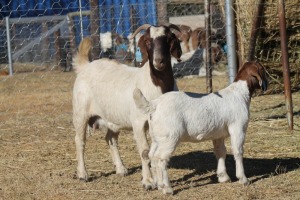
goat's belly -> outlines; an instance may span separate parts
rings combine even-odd
[[[108,110],[103,109],[99,109],[97,110],[92,112],[93,114],[91,115],[96,116],[98,116],[100,121],[102,121],[101,125],[102,127],[106,127],[111,130],[115,131],[124,130],[132,130],[132,124],[128,115],[128,114],[117,112],[113,112],[111,109],[110,112],[105,112]]]
[[[186,135],[181,138],[181,141],[186,142],[193,142],[195,143],[208,140],[213,140],[228,137],[229,135],[228,131],[223,131],[217,130],[219,131],[213,131],[204,133],[200,133],[191,135],[191,134]]]
[[[204,134],[200,134],[197,136],[197,140],[202,141],[208,140],[212,140],[228,137],[229,135],[228,131],[224,130],[215,130],[217,131],[212,131],[208,133]]]

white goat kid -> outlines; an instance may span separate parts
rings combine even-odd
[[[241,184],[248,184],[248,180],[245,175],[243,164],[243,146],[249,119],[249,109],[251,97],[255,89],[262,87],[263,91],[268,86],[264,69],[259,63],[253,62],[247,62],[240,70],[234,82],[224,89],[216,93],[206,94],[201,94],[178,92],[169,92],[152,101],[147,100],[139,89],[136,89],[133,94],[137,106],[144,114],[148,114],[149,130],[152,140],[149,156],[151,160],[151,165],[154,169],[153,177],[157,179],[157,186],[162,189],[164,193],[173,193],[167,173],[167,163],[171,155],[175,150],[176,147],[181,141],[198,142],[206,140],[213,140],[214,152],[218,161],[217,174],[219,182],[225,182],[230,180],[226,170],[225,164],[226,150],[224,143],[224,139],[229,136],[231,137],[231,145],[236,164],[236,175]]]
[[[116,173],[124,175],[127,174],[127,170],[124,166],[120,157],[117,145],[118,137],[120,129],[133,129],[134,135],[142,162],[142,183],[148,189],[153,186],[149,165],[150,160],[148,156],[149,148],[145,134],[147,129],[147,118],[138,111],[134,103],[132,96],[134,88],[139,87],[148,100],[156,98],[164,93],[171,91],[177,88],[173,75],[171,64],[171,55],[179,59],[181,55],[181,50],[179,41],[170,30],[179,28],[169,23],[169,26],[153,26],[146,24],[137,29],[132,37],[142,30],[145,30],[143,41],[147,48],[147,52],[148,60],[143,67],[139,68],[132,67],[119,63],[115,60],[103,59],[96,60],[90,63],[88,60],[88,56],[91,45],[90,39],[84,39],[79,46],[79,51],[75,59],[73,64],[77,73],[77,77],[74,85],[73,94],[73,122],[76,132],[75,140],[78,165],[77,172],[79,179],[87,181],[88,177],[84,161],[84,152],[86,141],[86,129],[88,125],[94,128],[98,128],[106,135],[105,139],[110,147],[112,158],[116,168]]]

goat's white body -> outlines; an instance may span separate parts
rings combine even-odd
[[[89,102],[87,106],[89,107],[89,116],[98,115],[104,120],[114,125],[114,127],[123,128],[132,128],[132,119],[136,114],[135,112],[136,108],[132,96],[133,91],[135,87],[141,88],[146,97],[150,99],[154,99],[162,94],[161,89],[153,84],[149,75],[150,70],[147,62],[147,66],[140,68],[129,67],[129,66],[107,59],[99,59],[82,67],[85,68],[79,73],[74,86],[74,105],[80,103],[78,98],[88,98]]]
[[[164,193],[172,193],[172,189],[170,186],[166,170],[167,163],[171,155],[175,150],[176,146],[181,142],[198,142],[206,140],[213,140],[214,147],[214,151],[218,160],[218,166],[217,173],[219,178],[219,182],[224,182],[230,179],[227,174],[225,165],[226,149],[224,143],[224,139],[230,135],[231,137],[231,144],[236,163],[236,174],[242,183],[247,184],[248,180],[245,175],[242,161],[243,149],[243,145],[248,124],[249,118],[249,112],[250,96],[248,87],[246,81],[239,81],[232,84],[216,93],[206,94],[201,94],[178,92],[169,92],[152,101],[148,102],[149,108],[147,112],[149,113],[149,128],[152,139],[152,143],[149,155],[151,159],[152,164],[156,170],[156,176],[159,187],[163,188]]]
[[[166,137],[178,137],[183,141],[191,141],[193,142],[207,140],[212,140],[222,138],[229,136],[228,127],[237,126],[242,126],[236,128],[241,128],[246,129],[249,117],[249,92],[245,82],[240,81],[239,83],[235,83],[217,93],[213,93],[206,95],[195,95],[199,97],[192,97],[183,92],[170,92],[152,101],[152,104],[156,111],[151,114],[150,125],[152,129],[152,135],[160,137],[166,133]]]

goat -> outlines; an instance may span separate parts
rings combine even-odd
[[[263,90],[267,90],[267,80],[264,68],[261,64],[254,62],[246,62],[240,70],[232,84],[216,93],[206,94],[201,94],[178,92],[170,92],[163,95],[152,101],[148,101],[137,87],[133,94],[137,108],[143,113],[148,115],[149,131],[151,136],[152,142],[149,154],[154,173],[152,176],[157,181],[157,185],[165,193],[173,193],[167,173],[167,163],[171,155],[175,150],[176,146],[182,141],[189,142],[198,142],[206,140],[213,140],[214,152],[218,161],[217,174],[219,182],[226,182],[230,180],[226,170],[225,164],[226,150],[224,143],[226,137],[231,136],[231,144],[236,164],[236,175],[240,183],[245,184],[250,183],[244,173],[243,160],[243,146],[249,119],[249,109],[252,93],[257,89],[261,87]]]
[[[181,43],[182,52],[185,53],[190,52],[189,42],[192,31],[191,27],[190,27],[186,25],[180,24],[181,25],[176,25],[180,28],[180,32],[175,32],[175,34],[178,38]]]
[[[198,48],[206,48],[206,31],[204,27],[198,27],[192,31],[190,36],[189,45],[190,50],[194,50]],[[211,37],[210,35],[211,42],[216,44],[220,46],[223,50],[224,45],[226,45],[226,42],[224,34],[217,32],[219,31],[212,30]]]
[[[88,59],[88,55],[91,45],[91,41],[86,38],[80,44],[78,54],[75,56],[73,64],[77,73],[77,77],[74,84],[73,93],[73,122],[76,132],[75,138],[77,158],[78,161],[77,172],[79,179],[87,181],[88,177],[84,160],[84,152],[86,140],[86,129],[88,125],[99,129],[106,134],[105,138],[110,148],[113,161],[115,165],[117,174],[126,175],[127,171],[122,162],[117,145],[118,141],[118,136],[121,129],[133,129],[134,136],[142,162],[142,183],[147,189],[153,185],[149,166],[148,165],[150,161],[148,157],[149,147],[145,134],[147,130],[147,118],[140,114],[135,106],[132,94],[135,87],[139,87],[148,99],[153,99],[169,91],[178,90],[174,79],[171,64],[171,56],[180,59],[181,53],[181,47],[178,39],[170,29],[180,30],[177,26],[170,24],[167,26],[152,26],[148,24],[144,24],[137,29],[132,37],[142,30],[145,30],[143,41],[146,47],[148,60],[143,67],[139,68],[131,67],[113,60],[105,59],[100,59],[89,63]]]
[[[197,48],[197,49],[186,53],[181,56],[181,62],[177,62],[176,60],[172,58],[172,63],[174,75],[175,78],[179,78],[187,76],[206,76],[206,49],[201,48]],[[211,53],[212,61],[212,67],[213,67],[221,60],[223,56],[223,52],[221,48],[217,45],[213,45],[211,48],[212,55]],[[223,75],[224,73],[213,70],[213,75]]]

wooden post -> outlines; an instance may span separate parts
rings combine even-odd
[[[131,32],[134,33],[137,28],[136,20],[135,16],[136,18],[136,12],[133,6],[131,6],[130,12],[131,28]],[[134,51],[132,57],[134,62],[134,66],[136,67],[138,66],[136,60],[135,56],[136,50],[137,40],[136,42],[136,37],[134,37],[133,40]]]
[[[265,0],[259,0],[256,13],[255,14],[253,18],[253,20],[251,32],[250,39],[249,50],[247,60],[249,61],[253,61],[255,56],[254,57],[255,52],[255,48],[256,44],[257,35],[260,29],[261,23],[263,16],[263,12]]]
[[[278,0],[278,14],[279,18],[280,34],[281,41],[282,61],[283,70],[284,86],[284,91],[286,104],[287,112],[287,117],[288,123],[290,130],[293,130],[293,108],[291,91],[290,74],[289,64],[288,57],[288,52],[287,43],[288,45],[286,30],[286,24],[285,11],[284,0]]]
[[[206,87],[207,93],[211,93],[212,91],[212,67],[211,48],[211,29],[210,16],[211,18],[210,11],[210,0],[205,0],[205,19],[206,37],[206,50],[205,48],[206,54]]]
[[[49,38],[47,37],[45,37],[43,41],[42,39],[41,49],[42,47],[41,51],[42,49],[41,53],[42,53],[41,57],[43,61],[48,59],[49,53],[49,43],[50,45]],[[42,30],[43,34],[48,32],[48,26],[47,22],[42,22]]]
[[[157,5],[158,24],[162,24],[170,22],[169,21],[169,19],[167,11],[167,0],[157,0],[157,2],[156,7]]]
[[[68,16],[68,21],[69,37],[69,49],[68,47],[66,54],[67,52],[66,61],[67,65],[67,69],[71,70],[72,68],[72,56],[75,55],[76,51],[76,46],[74,25],[73,18],[70,16]]]
[[[91,52],[92,58],[92,60],[99,59],[100,57],[101,50],[100,37],[100,33],[99,29],[100,25],[100,18],[99,9],[98,0],[90,0],[90,10],[91,8],[90,21],[91,25],[90,29],[91,37],[93,45],[93,48]]]
[[[57,68],[65,70],[66,68],[66,62],[63,61],[66,60],[62,57],[61,46],[61,38],[60,29],[54,32],[55,41],[56,57]]]

